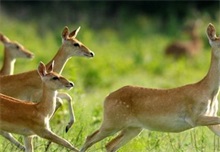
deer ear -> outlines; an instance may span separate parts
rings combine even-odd
[[[43,62],[40,62],[38,68],[38,72],[41,77],[44,77],[47,73],[45,65]]]
[[[215,28],[213,24],[209,23],[208,27],[207,28],[207,36],[208,38],[210,43],[215,40],[216,40],[217,36],[216,38],[216,32]]]
[[[52,72],[54,68],[54,59],[48,68],[47,71],[48,72]]]
[[[71,37],[75,38],[77,35],[81,27],[78,27],[76,30],[72,31],[69,35],[69,37]]]
[[[67,39],[69,34],[69,30],[67,26],[65,26],[63,31],[62,34],[62,39],[65,40]]]
[[[9,42],[9,39],[4,35],[0,33],[0,41],[2,41],[2,43],[5,43]]]

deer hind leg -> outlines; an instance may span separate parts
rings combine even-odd
[[[207,127],[209,128],[209,129],[218,136],[220,136],[220,125],[212,125]]]
[[[78,152],[78,150],[66,140],[56,135],[56,134],[49,130],[45,129],[46,130],[42,130],[38,131],[37,135],[39,135],[41,137],[53,142],[65,147],[77,152]]]
[[[32,141],[33,137],[31,136],[24,136],[25,150],[25,152],[33,152],[34,151],[33,146],[33,139]]]
[[[90,147],[97,142],[100,141],[105,138],[111,135],[112,135],[120,130],[121,129],[110,129],[109,127],[109,129],[101,127],[101,128],[90,135],[86,138],[86,141],[80,151],[80,152],[84,152]]]
[[[130,128],[126,128],[121,131],[121,133],[107,144],[106,147],[107,152],[113,152],[120,148],[120,147],[124,145],[128,142],[133,138],[139,134],[142,130],[142,128],[134,127],[128,127]]]
[[[24,150],[25,150],[25,147],[18,141],[11,135],[13,134],[3,131],[0,130],[0,134],[8,140],[19,148],[19,149]]]

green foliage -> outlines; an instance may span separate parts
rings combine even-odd
[[[119,19],[117,25],[108,25],[100,29],[91,29],[86,22],[74,23],[74,27],[69,25],[70,29],[80,26],[82,27],[77,38],[97,54],[93,59],[74,57],[68,62],[64,70],[63,75],[73,81],[77,86],[69,92],[73,98],[73,106],[75,111],[76,121],[74,125],[67,134],[64,131],[69,118],[67,104],[64,102],[63,108],[59,109],[51,121],[51,127],[54,132],[68,140],[79,149],[81,147],[87,135],[91,134],[100,126],[102,119],[102,104],[106,95],[118,88],[127,84],[138,85],[155,88],[171,88],[198,81],[204,77],[207,71],[210,63],[210,48],[204,32],[207,24],[211,22],[218,25],[217,21],[203,18],[204,25],[201,27],[202,31],[201,36],[204,37],[204,49],[202,53],[193,58],[183,58],[178,60],[164,56],[164,49],[176,35],[172,36],[172,34],[179,30],[179,24],[175,18],[170,22],[166,28],[162,29],[158,18],[154,19],[141,15],[129,21],[127,20],[120,21]],[[31,61],[20,59],[16,62],[15,68],[15,73],[36,69],[39,61],[48,62],[55,54],[61,44],[61,39],[60,35],[65,25],[59,25],[60,29],[39,28],[43,26],[36,21],[24,22],[11,18],[5,14],[0,14],[0,18],[1,32],[8,36],[11,40],[16,40],[35,53],[35,58]],[[208,151],[219,150],[219,140],[209,130],[202,128],[195,128],[197,129],[177,134],[144,131],[129,143],[119,150],[128,152],[135,151],[167,152],[168,151],[178,152],[193,151]],[[1,145],[0,152],[19,151],[12,145],[1,136],[0,141]],[[34,142],[35,152],[40,152],[44,150],[48,142],[40,138],[36,138]],[[104,145],[113,137],[110,137],[93,146],[89,151],[104,151]],[[49,149],[51,151],[69,151],[65,148],[52,144]],[[42,19],[42,23],[47,20],[48,16]],[[22,140],[20,136],[16,136],[21,142]],[[47,21],[50,26],[50,20]],[[2,61],[2,52],[0,58]]]

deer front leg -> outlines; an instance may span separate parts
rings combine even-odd
[[[34,136],[24,136],[25,150],[25,152],[33,152],[34,151],[33,148],[33,139],[32,141],[33,137]]]
[[[66,140],[56,135],[56,134],[49,130],[45,129],[43,130],[38,131],[38,132],[37,136],[38,135],[41,137],[53,142],[65,147],[77,152],[79,152],[77,149]]]
[[[7,139],[12,143],[18,147],[19,149],[24,150],[25,150],[25,147],[18,141],[11,135],[13,134],[4,131],[0,131],[0,134]]]
[[[70,129],[73,124],[75,120],[74,112],[72,106],[71,101],[72,103],[72,98],[69,94],[65,93],[60,93],[60,92],[57,94],[57,98],[63,99],[67,100],[68,104],[70,119],[70,120],[67,126],[66,127],[66,131],[67,133],[69,129]],[[55,107],[58,108],[60,107]]]

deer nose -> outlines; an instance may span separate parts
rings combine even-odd
[[[28,54],[27,57],[31,59],[35,57],[34,54]]]
[[[96,55],[92,52],[90,52],[91,57],[94,57]]]
[[[74,83],[70,82],[69,85],[72,87],[74,87]]]

